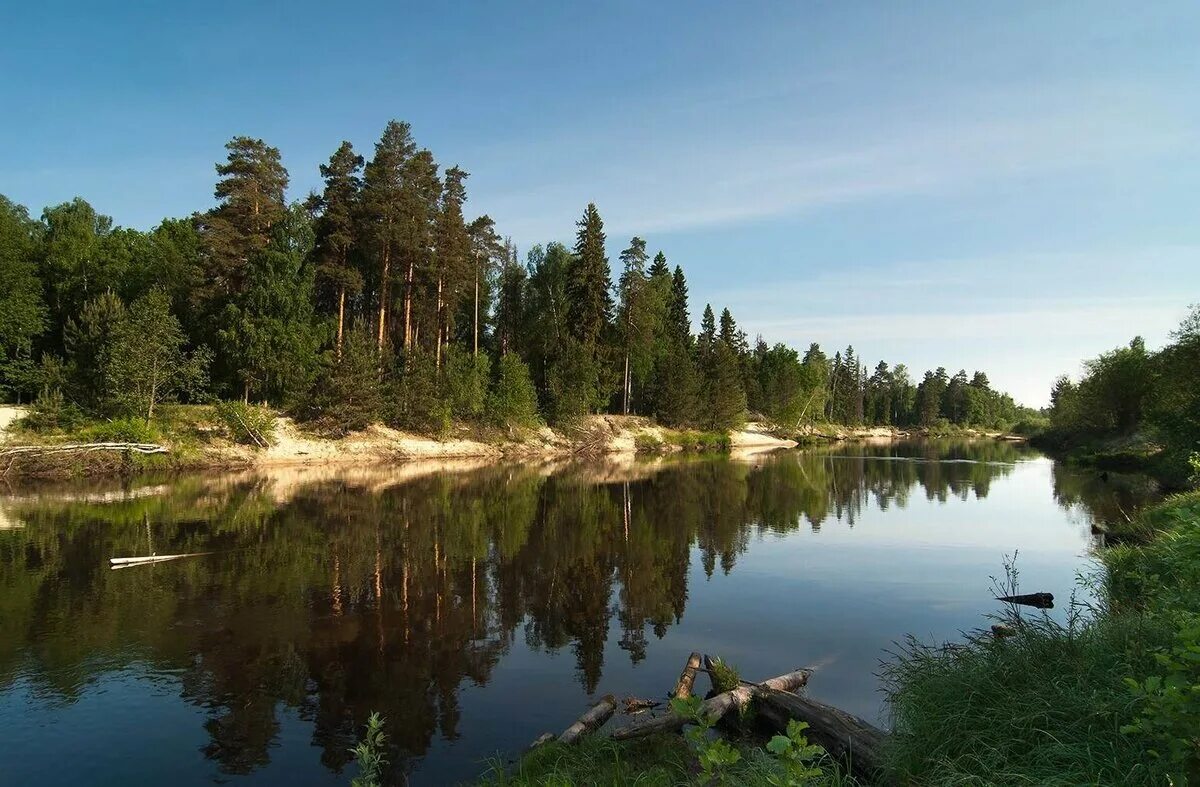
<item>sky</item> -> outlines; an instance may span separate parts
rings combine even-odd
[[[585,204],[595,201],[605,221],[612,262],[635,234],[687,271],[695,321],[706,303],[729,308],[747,334],[804,348],[815,340],[830,352],[851,343],[864,362],[905,362],[918,377],[926,368],[980,370],[1023,403],[1042,406],[1057,374],[1079,374],[1081,361],[1141,335],[1158,347],[1200,297],[1200,8],[1196,0],[966,3],[716,2],[274,2],[70,2],[9,0],[0,14],[0,192],[36,213],[79,195],[122,225],[143,228],[208,207],[224,142],[236,134],[260,137],[281,150],[295,199],[321,186],[317,168],[345,138],[368,156],[388,119],[405,119],[441,164],[469,170],[467,216],[486,213],[521,247],[571,239]]]

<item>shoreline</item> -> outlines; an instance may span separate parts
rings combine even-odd
[[[745,456],[777,450],[852,442],[889,442],[942,437],[1027,442],[1024,437],[991,430],[958,429],[945,433],[923,428],[902,429],[888,426],[862,427],[827,424],[806,426],[784,435],[763,423],[751,422],[725,436],[663,427],[641,416],[594,415],[567,429],[544,426],[508,435],[460,426],[443,438],[419,435],[377,424],[337,439],[302,430],[289,416],[275,416],[269,445],[263,448],[232,442],[207,422],[190,435],[170,434],[161,441],[163,452],[147,456],[119,449],[14,457],[4,461],[3,450],[21,445],[54,446],[72,442],[70,434],[29,442],[30,435],[13,433],[12,426],[22,414],[22,407],[0,407],[0,480],[124,477],[143,472],[194,472],[330,466],[368,466],[430,461],[477,460],[486,463],[517,460],[548,461],[590,458],[596,459],[711,452]]]

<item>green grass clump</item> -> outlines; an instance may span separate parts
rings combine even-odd
[[[704,453],[728,453],[732,447],[730,436],[726,433],[692,431],[688,430],[671,433],[667,435],[667,442],[685,451]]]

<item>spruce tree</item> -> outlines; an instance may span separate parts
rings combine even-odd
[[[635,236],[621,255],[623,269],[619,282],[620,299],[618,328],[623,356],[622,413],[630,414],[634,380],[644,381],[648,373],[656,327],[656,318],[654,294],[645,267],[648,256],[645,241]]]
[[[612,285],[608,260],[605,251],[605,237],[602,220],[594,204],[589,203],[582,217],[577,224],[576,244],[567,286],[568,318],[572,333],[592,359],[596,358],[599,345],[610,320],[613,306],[611,293]]]

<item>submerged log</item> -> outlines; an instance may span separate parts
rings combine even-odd
[[[1014,595],[997,597],[998,601],[1020,605],[1030,606],[1041,609],[1051,609],[1054,605],[1054,598],[1053,594],[1046,592],[1038,592],[1038,593]]]
[[[582,737],[603,725],[614,713],[616,709],[616,702],[614,696],[608,695],[585,713],[573,724],[558,736],[558,741],[567,744],[575,743]]]
[[[705,700],[701,707],[701,712],[711,719],[716,720],[735,708],[740,710],[748,706],[752,698],[758,696],[759,692],[768,690],[793,691],[806,685],[812,670],[802,669],[756,684],[744,685]],[[663,715],[639,721],[614,731],[611,737],[616,740],[625,740],[654,734],[676,732],[682,729],[689,720],[672,712]]]
[[[882,754],[887,734],[864,720],[833,707],[789,692],[763,687],[755,695],[764,716],[781,729],[786,729],[787,720],[792,719],[809,723],[806,734],[810,742],[819,745],[848,768],[854,776],[866,782],[874,783],[880,778],[883,763]]]
[[[702,658],[701,654],[697,652],[692,652],[679,678],[675,688],[673,696],[679,698],[687,698],[691,695],[697,671],[701,667]]]

